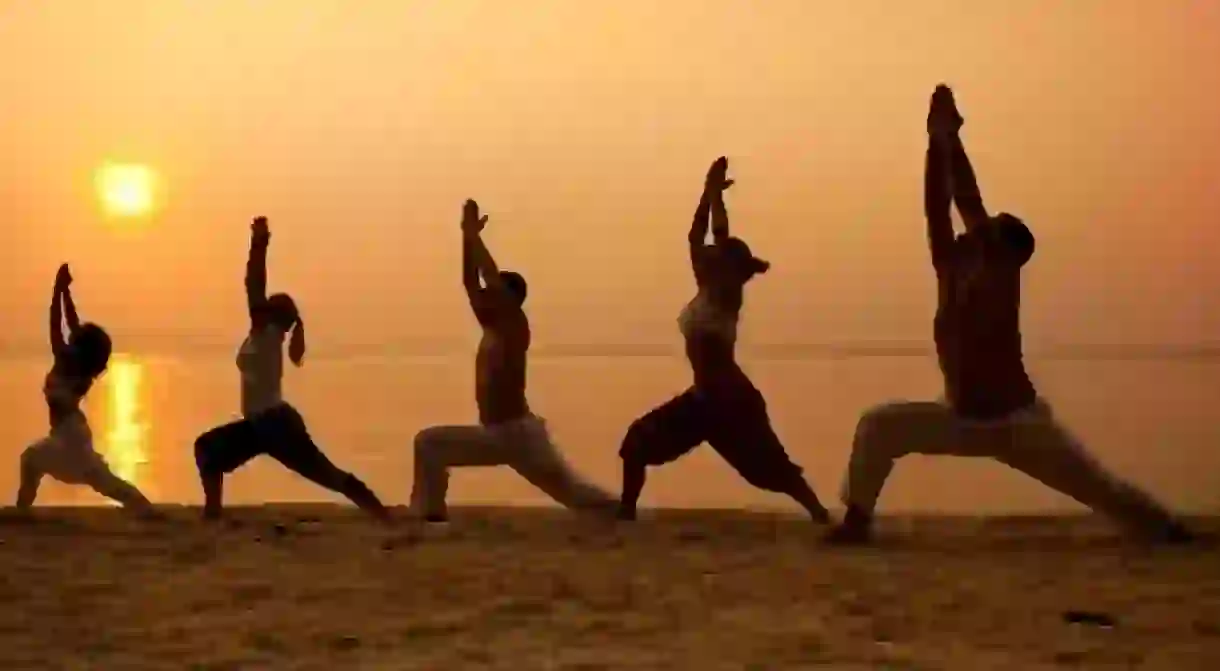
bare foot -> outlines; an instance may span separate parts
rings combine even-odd
[[[620,521],[636,521],[637,517],[637,509],[633,506],[625,506],[621,505],[616,509],[615,517]]]

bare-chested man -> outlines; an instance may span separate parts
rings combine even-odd
[[[612,512],[618,502],[608,493],[577,476],[552,442],[544,420],[532,413],[525,396],[527,356],[532,334],[523,306],[527,293],[527,283],[519,273],[499,270],[480,235],[489,217],[480,215],[476,201],[467,200],[463,213],[463,283],[473,312],[483,331],[476,359],[476,397],[479,414],[479,425],[431,427],[420,432],[414,440],[415,464],[411,508],[428,522],[447,521],[446,497],[449,468],[477,466],[508,466],[555,500],[569,508]]]
[[[929,144],[925,170],[925,204],[931,260],[937,276],[939,296],[933,334],[945,383],[945,400],[937,402],[898,402],[870,409],[858,422],[842,495],[847,508],[845,519],[828,537],[835,542],[865,542],[869,537],[874,508],[884,483],[899,458],[911,454],[983,457],[997,460],[1112,518],[1133,532],[1150,540],[1181,542],[1191,536],[1165,509],[1142,491],[1108,473],[1054,417],[1049,406],[1039,398],[1024,368],[1019,324],[1020,272],[1035,250],[1034,237],[1021,220],[1005,212],[992,217],[984,207],[972,168],[958,133],[962,123],[951,91],[942,85],[933,93],[928,119]],[[955,237],[950,212],[951,201],[955,202],[967,232]]]

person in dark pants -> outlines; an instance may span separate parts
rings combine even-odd
[[[388,520],[388,511],[371,490],[357,477],[336,467],[313,441],[300,414],[281,397],[284,338],[289,337],[288,354],[294,365],[301,366],[305,351],[304,325],[295,303],[287,294],[266,295],[266,256],[270,234],[265,216],[254,219],[246,275],[246,286],[250,319],[250,330],[238,353],[237,364],[242,376],[241,397],[243,419],[210,430],[195,440],[195,457],[205,495],[204,518],[213,520],[221,516],[224,477],[257,456],[265,454],[314,483],[344,495],[356,505],[383,520]]]
[[[755,257],[743,240],[730,236],[723,192],[733,184],[727,177],[727,159],[720,157],[711,166],[688,238],[691,262],[698,288],[697,296],[682,311],[679,321],[694,378],[693,387],[631,423],[620,449],[623,466],[622,493],[618,515],[621,520],[635,520],[638,500],[645,484],[647,467],[670,463],[706,441],[749,483],[761,489],[786,494],[799,503],[817,523],[829,523],[829,514],[803,476],[802,469],[791,461],[771,425],[764,398],[735,360],[737,326],[746,282],[769,269],[769,264]],[[714,243],[706,245],[710,217]]]

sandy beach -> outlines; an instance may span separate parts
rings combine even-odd
[[[351,509],[326,505],[235,509],[230,524],[208,526],[195,521],[196,509],[167,508],[173,520],[166,524],[141,523],[113,509],[43,508],[33,521],[20,521],[6,510],[0,535],[0,668],[9,669],[727,669],[989,669],[1094,668],[1205,669],[1220,661],[1220,560],[1214,548],[1146,549],[1122,541],[1100,520],[1088,518],[888,518],[875,549],[825,548],[808,522],[780,515],[719,511],[655,511],[631,527],[578,519],[550,509],[457,509],[452,525],[417,535],[378,527]],[[1220,519],[1195,521],[1215,532]]]

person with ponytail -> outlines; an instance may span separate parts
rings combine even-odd
[[[94,450],[91,431],[80,404],[94,382],[107,368],[112,348],[111,337],[97,324],[80,322],[70,290],[72,278],[68,265],[63,263],[58,270],[50,310],[50,339],[54,363],[44,382],[43,392],[49,409],[50,429],[49,435],[26,449],[20,458],[20,483],[16,504],[18,510],[27,511],[33,506],[42,477],[49,476],[66,484],[87,485],[104,496],[146,516],[159,518],[148,499],[134,486],[113,473],[103,457]],[[65,321],[68,329],[66,341],[64,331]]]
[[[745,241],[730,235],[723,193],[734,183],[727,178],[727,158],[719,157],[710,168],[688,238],[690,257],[698,291],[678,318],[693,376],[692,387],[631,423],[619,451],[623,466],[622,494],[618,515],[622,520],[635,520],[637,503],[645,483],[647,467],[671,463],[705,441],[749,483],[761,489],[787,495],[801,505],[817,523],[829,523],[829,514],[803,477],[802,469],[791,461],[771,425],[764,398],[735,360],[735,344],[745,285],[754,277],[768,271],[770,264],[754,256]],[[710,217],[713,244],[706,243]]]
[[[313,441],[299,412],[282,398],[283,344],[287,337],[289,359],[299,368],[303,363],[306,347],[304,324],[296,302],[286,293],[266,295],[266,257],[270,236],[266,217],[256,217],[253,222],[250,248],[246,271],[246,287],[251,328],[237,355],[237,365],[241,375],[241,419],[210,430],[198,437],[194,446],[196,462],[205,496],[204,519],[218,519],[223,511],[223,478],[257,456],[265,454],[306,479],[345,496],[359,507],[381,519],[388,519],[388,511],[375,494],[357,477],[336,467]]]

